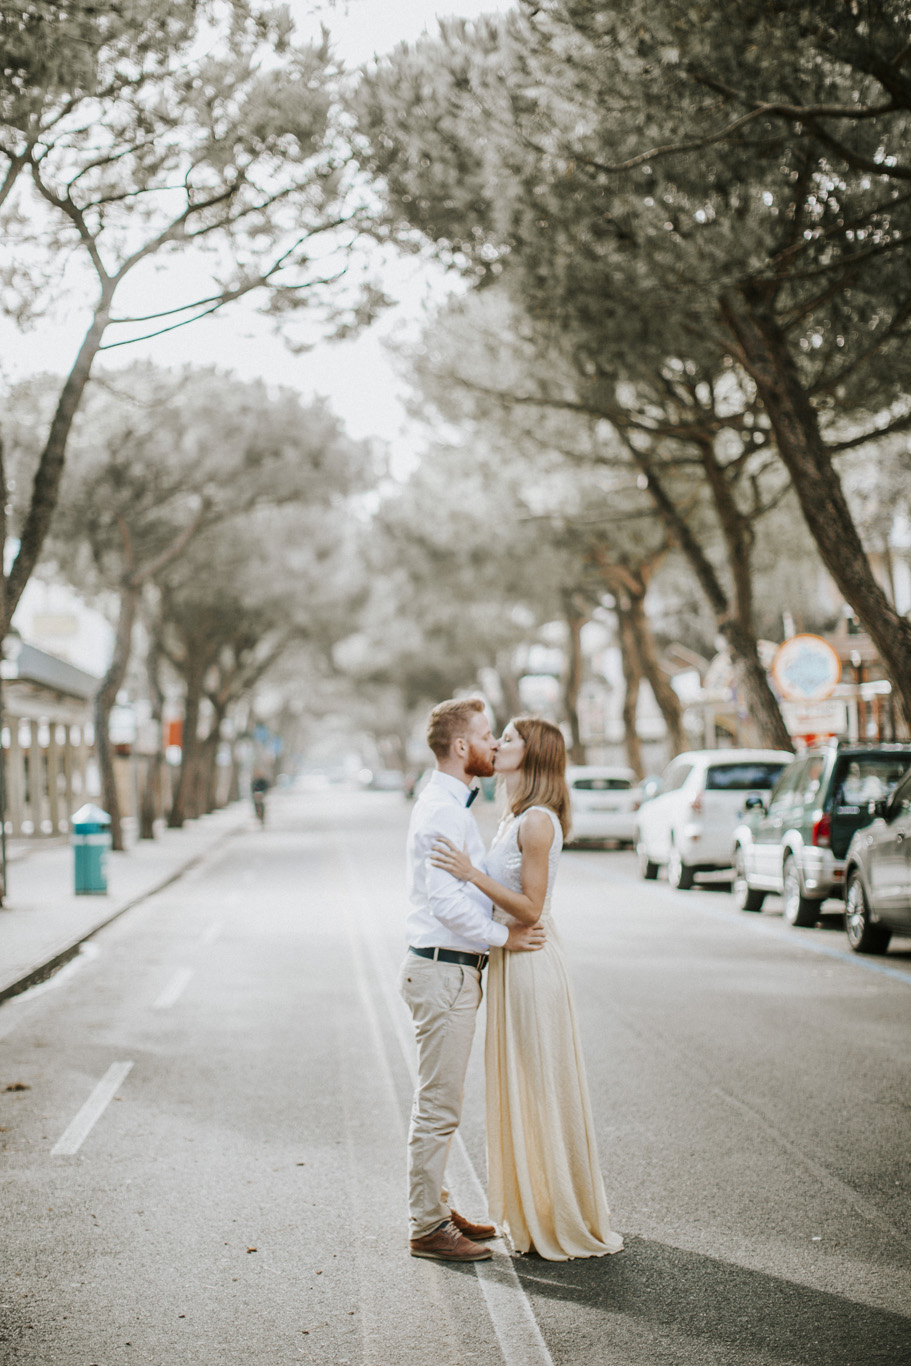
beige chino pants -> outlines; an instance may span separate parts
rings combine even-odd
[[[474,1035],[476,1014],[482,995],[480,970],[467,966],[431,960],[407,952],[399,977],[399,991],[412,1013],[416,1034],[418,1079],[413,1102],[408,1141],[408,1178],[410,1237],[417,1238],[430,1232],[449,1218],[448,1196],[443,1182],[451,1139],[460,1122],[466,1073]]]

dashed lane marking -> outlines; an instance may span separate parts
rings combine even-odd
[[[52,1155],[72,1155],[77,1152],[133,1067],[133,1061],[121,1061],[111,1065],[52,1150]]]
[[[169,1008],[175,1004],[194,975],[194,968],[183,968],[176,971],[153,1004],[153,1009],[160,1010]]]

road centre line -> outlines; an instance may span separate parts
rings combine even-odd
[[[115,1095],[121,1084],[134,1066],[133,1061],[113,1062],[52,1150],[52,1155],[72,1155],[76,1153]]]
[[[166,1009],[174,1005],[194,975],[195,969],[185,967],[176,971],[168,983],[153,1004],[153,1009],[158,1010]]]
[[[473,1263],[506,1366],[553,1366],[553,1362],[530,1303],[509,1255],[495,1250],[492,1260]],[[356,929],[348,920],[350,942],[362,996],[369,988],[362,942],[365,936],[371,940],[371,953],[366,957],[374,967],[374,979],[386,1007],[410,1077],[416,1083],[416,1069],[413,1037],[400,1002],[391,987],[394,971],[385,947],[376,931],[375,916],[358,878],[352,851],[338,834],[336,844],[352,900],[361,912]],[[449,1151],[454,1190],[468,1196],[472,1204],[486,1205],[486,1195],[461,1135],[457,1131]],[[375,1029],[379,1028],[371,1002],[364,996],[367,1012]],[[384,962],[389,966],[384,974],[378,965]],[[385,1058],[385,1048],[380,1034],[379,1045]]]

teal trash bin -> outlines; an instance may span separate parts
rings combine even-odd
[[[74,850],[75,894],[105,894],[107,890],[107,854],[111,844],[110,827],[110,816],[100,808],[92,804],[86,804],[73,815],[71,822]]]

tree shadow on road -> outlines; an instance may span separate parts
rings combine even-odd
[[[850,1366],[911,1361],[911,1318],[779,1278],[642,1238],[631,1238],[620,1256],[552,1264],[534,1256],[513,1259],[517,1274],[531,1301],[550,1299],[569,1301],[608,1316],[609,1325],[599,1315],[598,1342],[613,1341],[612,1352],[604,1360],[634,1362],[725,1360],[798,1363],[802,1366]]]

